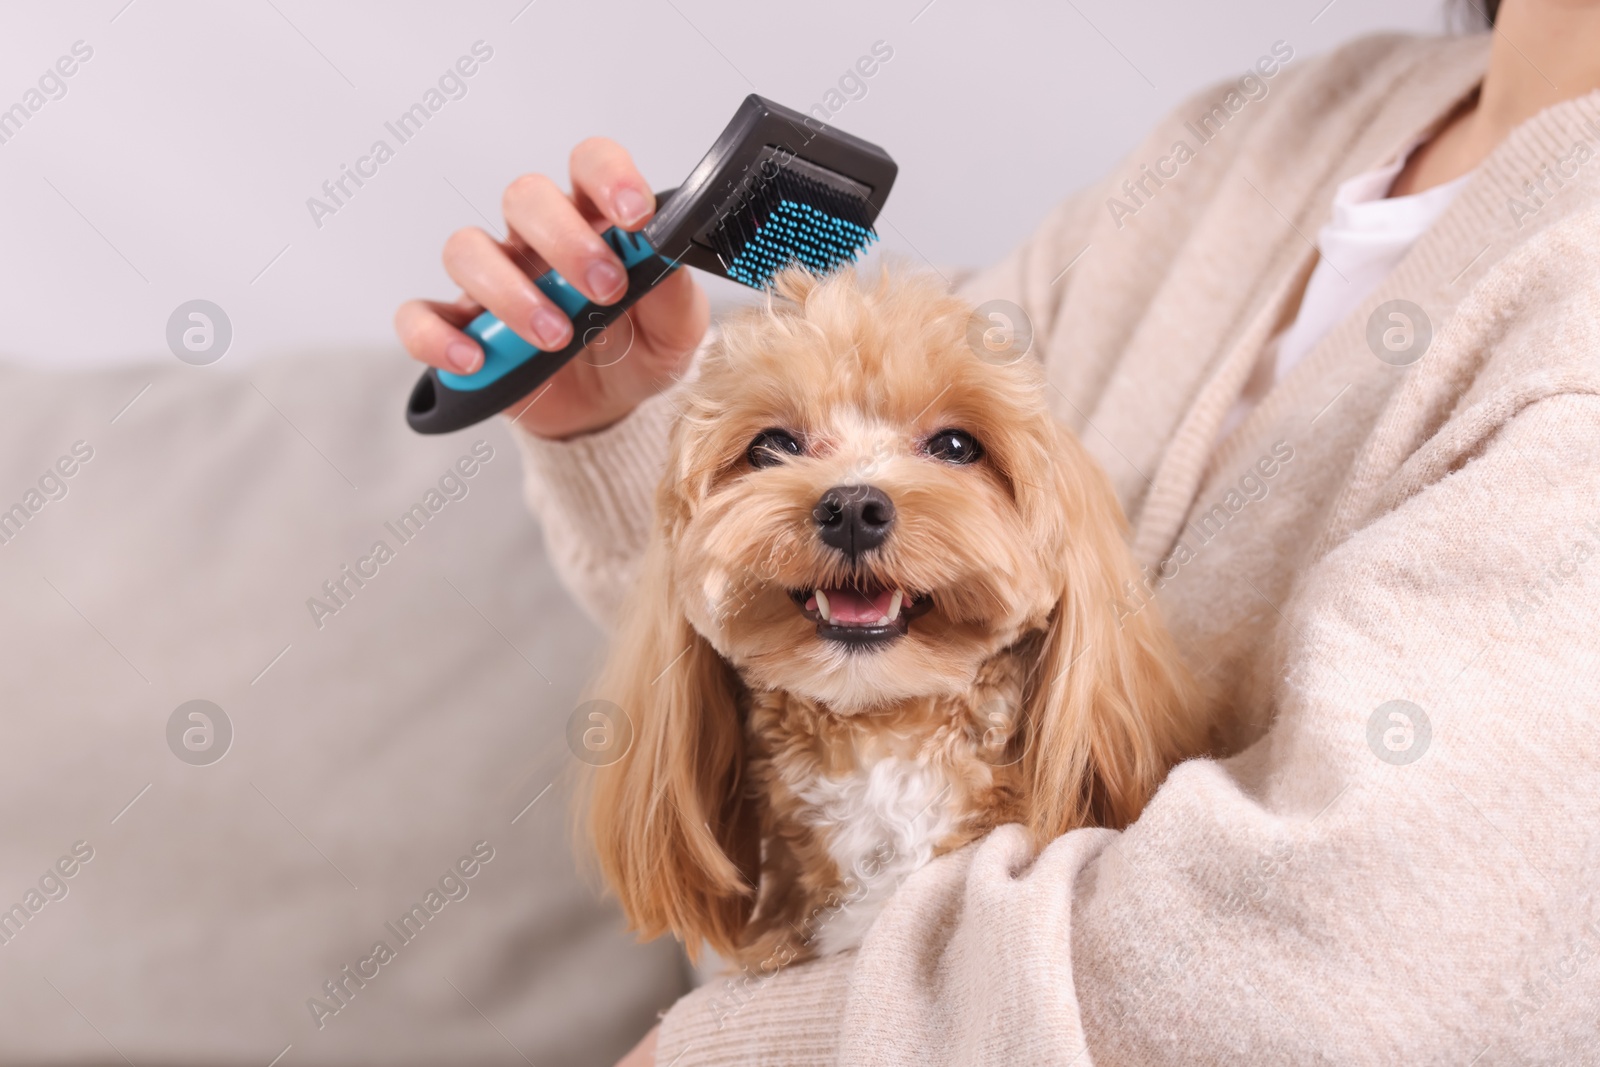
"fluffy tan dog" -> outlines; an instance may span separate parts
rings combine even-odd
[[[727,322],[687,392],[657,499],[653,539],[599,689],[637,723],[632,747],[593,781],[588,824],[603,872],[633,925],[646,937],[672,931],[695,953],[702,942],[748,966],[770,967],[857,944],[895,887],[914,869],[1008,821],[1024,823],[1040,844],[1083,824],[1122,826],[1134,819],[1174,762],[1205,749],[1202,703],[1153,608],[1118,621],[1122,582],[1135,576],[1119,507],[1101,470],[1045,407],[1042,373],[1032,359],[1001,366],[976,357],[967,340],[973,310],[926,277],[891,270],[870,283],[846,269],[821,282],[798,269],[782,276],[768,305]]]

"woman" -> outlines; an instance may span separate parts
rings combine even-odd
[[[1099,185],[1070,198],[1009,258],[959,287],[975,303],[1000,298],[1023,308],[1055,391],[1056,410],[1107,467],[1130,517],[1147,578],[1119,609],[1136,612],[1154,596],[1189,655],[1225,692],[1235,757],[1179,766],[1128,831],[1076,830],[1032,858],[1013,827],[927,867],[903,887],[858,953],[706,987],[683,999],[629,1060],[686,1063],[1429,1063],[1582,1062],[1592,1057],[1600,990],[1599,740],[1593,675],[1600,644],[1600,472],[1592,461],[1600,420],[1600,1],[1506,0],[1489,36],[1367,39],[1319,60],[1275,52],[1242,82],[1198,93]],[[633,354],[613,368],[572,363],[518,419],[531,496],[558,566],[590,611],[610,617],[640,553],[672,405],[654,393],[684,368],[707,329],[706,298],[682,271],[636,308]],[[567,327],[526,280],[527,249],[600,301],[616,297],[624,282],[593,228],[640,225],[652,209],[649,189],[619,146],[590,140],[573,152],[571,200],[543,176],[520,178],[505,195],[515,255],[474,230],[450,238],[445,262],[466,295],[454,305],[408,303],[396,321],[411,353],[432,365],[470,371],[480,356],[458,328],[482,305],[546,349],[565,344]]]

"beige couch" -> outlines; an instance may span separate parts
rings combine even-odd
[[[0,1029],[0,1064],[26,1064],[331,1064],[609,1064],[687,985],[681,958],[668,944],[637,945],[575,867],[567,838],[565,725],[601,638],[556,583],[519,496],[517,454],[498,422],[438,440],[411,435],[399,414],[415,372],[391,352],[189,366],[176,362],[70,376],[0,367],[0,691],[6,732],[0,758]],[[234,735],[219,761],[223,722],[173,713],[191,699],[219,706]]]

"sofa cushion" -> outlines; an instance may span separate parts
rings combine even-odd
[[[168,362],[71,375],[0,366],[0,690],[8,729],[0,763],[0,943],[0,1063],[75,1063],[340,1064],[610,1064],[685,988],[683,965],[671,945],[638,945],[574,865],[569,841],[567,720],[595,663],[601,638],[556,583],[520,497],[517,453],[499,421],[438,439],[412,435],[400,417],[415,368],[390,351],[195,367]]]

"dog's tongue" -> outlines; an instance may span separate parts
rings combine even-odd
[[[877,624],[889,611],[893,590],[886,589],[870,594],[851,588],[825,588],[823,591],[828,600],[831,619],[836,624]],[[810,607],[816,606],[813,597]]]

